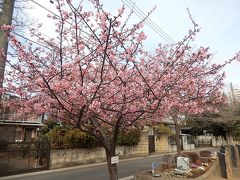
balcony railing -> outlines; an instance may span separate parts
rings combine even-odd
[[[17,117],[15,113],[1,113],[0,116],[0,120],[5,121],[21,121],[26,120],[26,116],[25,118],[23,117]]]

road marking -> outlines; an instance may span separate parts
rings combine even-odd
[[[132,176],[125,177],[123,178],[118,179],[120,180],[134,180],[134,176],[132,175]]]

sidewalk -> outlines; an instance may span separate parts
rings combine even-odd
[[[240,178],[240,167],[236,168],[231,169],[233,170],[233,176],[232,180],[239,180]]]
[[[233,177],[228,180],[239,180],[240,178],[240,167],[236,168],[234,168],[232,169],[233,175]],[[226,180],[226,178],[222,178],[217,176],[214,177],[210,179],[213,180]]]

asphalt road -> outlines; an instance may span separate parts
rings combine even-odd
[[[107,167],[106,163],[101,165],[91,165],[87,167],[83,167],[79,166],[79,168],[76,167],[65,169],[55,171],[55,170],[42,173],[38,173],[38,172],[30,174],[23,174],[19,176],[5,177],[0,178],[1,179],[22,180],[108,180],[108,174]],[[145,157],[132,159],[120,161],[119,165],[118,163],[119,178],[126,177],[133,175],[140,172],[145,171],[151,170],[151,163],[155,161],[161,163],[165,162],[169,162],[173,160],[173,156],[167,155],[153,155],[155,156],[151,156]]]

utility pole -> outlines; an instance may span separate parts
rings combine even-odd
[[[0,0],[0,25],[4,25],[3,24],[7,25],[11,25],[13,13],[15,0]],[[0,49],[3,49],[5,54],[6,55],[7,55],[8,45],[8,41],[7,32],[0,31]],[[4,74],[6,61],[4,57],[0,56],[0,87],[4,86],[3,85]]]

